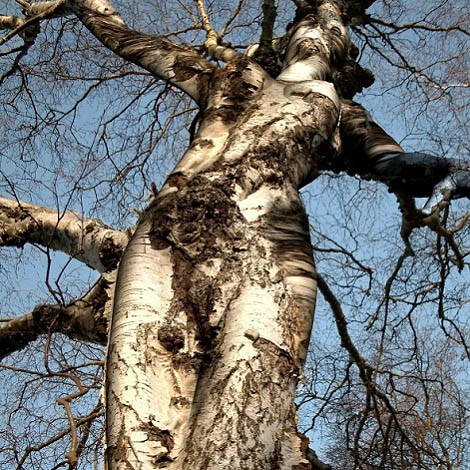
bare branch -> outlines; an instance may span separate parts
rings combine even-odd
[[[115,268],[120,260],[121,256],[129,238],[129,234],[109,227],[97,220],[84,218],[73,212],[61,212],[19,201],[14,201],[0,196],[0,246],[13,246],[20,247],[27,243],[34,243],[58,251],[66,253],[100,272]]]
[[[384,26],[396,31],[407,30],[421,30],[431,32],[437,32],[448,33],[454,31],[461,33],[465,35],[470,36],[470,31],[463,27],[457,24],[456,25],[442,26],[432,26],[418,22],[399,24],[381,19],[373,17],[368,16],[367,19],[369,23],[374,23],[379,25]]]
[[[204,45],[211,57],[227,62],[240,55],[239,53],[229,47],[220,44],[221,42],[221,38],[213,28],[210,22],[210,20],[204,5],[204,0],[196,0],[203,27],[206,32],[206,38]]]
[[[333,313],[338,333],[341,339],[341,345],[348,351],[351,361],[357,366],[361,380],[367,391],[367,401],[372,400],[376,409],[378,405],[376,400],[379,400],[388,411],[393,419],[402,438],[413,450],[417,451],[415,445],[409,435],[408,430],[404,428],[398,417],[397,413],[388,395],[383,391],[379,387],[374,376],[375,369],[365,360],[353,342],[348,330],[346,317],[339,301],[329,287],[327,283],[320,274],[316,273],[318,287],[323,296],[330,306]],[[363,421],[366,420],[367,413],[364,413]]]
[[[70,428],[66,428],[55,435],[45,442],[33,447],[28,447],[19,461],[17,468],[19,470],[23,468],[23,464],[32,452],[37,452],[55,442],[63,438],[72,431]],[[77,419],[75,425],[76,427],[80,427],[85,425],[90,426],[90,423],[97,418],[104,416],[104,411],[97,407],[94,411],[87,416]],[[58,465],[63,466],[62,463]]]

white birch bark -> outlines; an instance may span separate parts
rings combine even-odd
[[[148,237],[149,223],[145,222],[140,224],[126,251],[119,273],[108,352],[106,385],[107,407],[107,447],[109,468],[155,468],[169,460],[170,451],[178,452],[178,444],[172,432],[185,426],[195,379],[189,352],[192,340],[186,317],[178,315],[178,306],[172,305],[173,295],[172,285],[174,274],[170,249],[154,250]],[[176,353],[183,360],[187,356],[187,364],[182,363],[180,369],[175,362]],[[174,314],[167,317],[172,306]]]
[[[124,232],[110,228],[98,220],[85,218],[74,212],[62,212],[20,201],[13,200],[0,196],[0,246],[22,246],[26,243],[36,244],[57,251],[63,252],[95,269],[100,272],[115,268],[129,239],[130,233]]]
[[[240,56],[214,75],[205,114],[196,138],[145,215],[121,262],[108,357],[107,395],[108,411],[108,463],[110,470],[134,468],[202,469],[231,468],[309,468],[304,441],[297,433],[294,400],[295,388],[306,352],[313,316],[316,289],[308,225],[297,189],[317,175],[312,156],[335,132],[339,115],[339,100],[332,85],[315,79],[297,82],[273,80],[252,61]]]

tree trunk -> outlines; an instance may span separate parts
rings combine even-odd
[[[315,303],[316,287],[308,221],[297,190],[316,175],[315,156],[323,149],[337,127],[338,111],[334,89],[329,84],[313,80],[299,84],[275,81],[247,58],[239,58],[214,75],[208,104],[196,138],[140,222],[120,265],[107,365],[108,440],[109,466],[111,470],[134,468],[202,469],[311,468],[306,456],[305,440],[297,434],[294,395],[309,341]]]

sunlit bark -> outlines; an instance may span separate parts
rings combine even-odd
[[[9,199],[0,196],[0,246],[10,246],[21,247],[28,243],[36,244],[40,246],[65,253],[100,272],[116,268],[129,239],[130,233],[114,230],[97,220],[84,218],[74,212],[60,212],[28,203]]]
[[[164,465],[168,468],[266,468],[276,462],[277,468],[309,468],[304,440],[297,434],[294,398],[296,384],[302,370],[313,317],[316,287],[307,220],[297,190],[317,175],[314,155],[333,135],[339,118],[339,100],[331,83],[319,81],[318,60],[304,63],[297,36],[287,54],[289,72],[299,61],[301,70],[310,70],[296,82],[291,72],[281,75],[282,80],[274,80],[253,61],[240,56],[215,73],[209,86],[207,106],[196,138],[143,217],[120,265],[107,366],[108,442],[108,465],[113,469]],[[346,45],[337,50],[347,50],[348,39],[344,29],[335,32]]]

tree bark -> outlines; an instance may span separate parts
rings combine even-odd
[[[311,468],[304,439],[297,433],[294,397],[310,337],[316,294],[315,272],[307,218],[297,190],[317,175],[316,160],[337,130],[340,101],[332,84],[323,80],[333,73],[330,53],[339,60],[348,50],[349,40],[335,4],[326,1],[318,10],[316,19],[308,17],[294,28],[282,72],[276,81],[248,57],[239,56],[214,72],[206,90],[207,102],[197,136],[140,222],[120,265],[107,361],[107,461],[110,470],[141,468],[249,469],[258,468],[292,469]]]
[[[85,263],[90,267],[100,272],[110,271],[116,268],[131,234],[129,233],[113,229],[97,220],[85,218],[74,212],[61,212],[21,201],[16,201],[0,196],[0,246],[10,246],[21,247],[28,243],[36,244],[46,248],[65,253],[76,259]]]
[[[316,296],[315,272],[309,238],[309,226],[297,189],[316,176],[315,157],[336,130],[339,114],[337,97],[332,85],[314,80],[298,83],[274,81],[253,61],[241,56],[213,75],[208,104],[196,138],[140,222],[120,265],[108,356],[107,377],[107,414],[108,464],[110,469],[145,468],[196,469],[237,468],[309,468],[304,439],[297,434],[294,395],[308,344]]]

